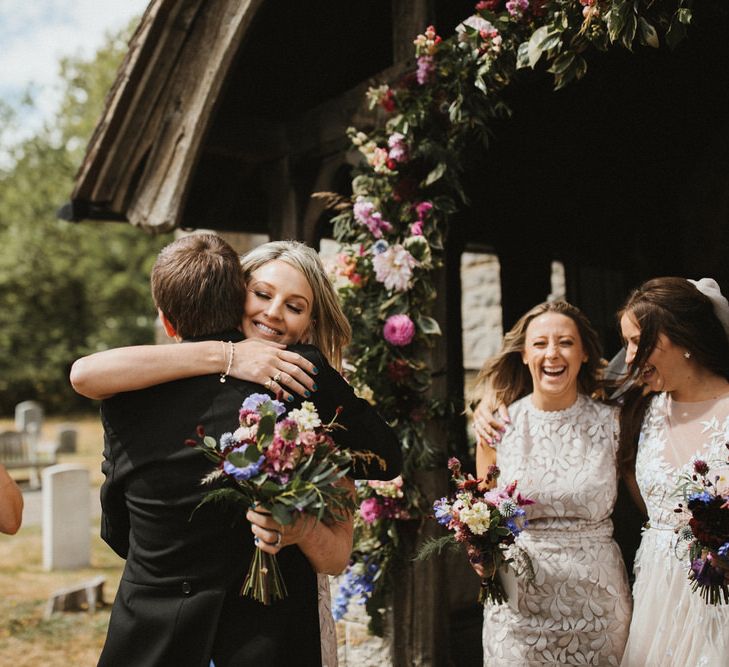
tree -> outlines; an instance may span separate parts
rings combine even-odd
[[[149,292],[148,276],[156,254],[170,238],[149,236],[124,223],[69,223],[56,219],[57,208],[70,196],[75,172],[125,51],[130,28],[108,37],[105,44],[92,59],[66,58],[60,64],[63,95],[56,114],[36,135],[9,147],[10,163],[0,168],[0,362],[0,412],[7,413],[21,400],[39,400],[50,410],[67,410],[84,405],[68,384],[68,372],[74,359],[87,353],[113,346],[152,342],[155,315]],[[4,105],[0,110],[0,134],[15,121],[13,110]]]

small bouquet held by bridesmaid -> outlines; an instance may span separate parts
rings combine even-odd
[[[688,578],[691,583],[692,590],[700,592],[706,603],[712,605],[729,603],[729,488],[724,477],[718,474],[710,475],[711,468],[704,460],[696,459],[693,463],[693,473],[684,475],[679,490],[685,500],[674,510],[678,513],[686,512],[692,515],[687,524],[678,529],[679,543],[687,541],[690,566]]]
[[[192,439],[186,443],[197,448],[218,465],[217,469],[203,479],[203,483],[212,483],[224,476],[234,483],[209,491],[198,506],[211,502],[238,505],[243,512],[255,504],[269,511],[278,523],[288,526],[303,514],[325,522],[342,521],[357,508],[348,490],[337,484],[350,470],[354,454],[338,449],[330,435],[335,421],[323,425],[312,402],[307,402],[285,415],[285,405],[266,394],[254,394],[245,399],[239,413],[239,427],[233,432],[223,434],[218,442],[200,430],[201,444]],[[256,549],[240,595],[248,595],[266,605],[288,594],[275,556]],[[356,453],[366,457],[367,453]]]
[[[449,546],[464,545],[470,562],[475,565],[480,565],[484,572],[478,601],[483,605],[487,602],[501,604],[507,601],[507,595],[499,575],[501,568],[516,566],[515,558],[506,552],[527,524],[524,507],[535,503],[516,491],[517,481],[512,482],[502,489],[481,490],[483,483],[495,482],[501,474],[497,466],[491,466],[485,480],[476,479],[469,474],[463,475],[459,459],[451,458],[448,463],[456,489],[454,494],[434,501],[434,518],[452,533],[426,542],[416,557],[423,560]],[[518,575],[531,571],[531,563],[527,554],[520,552]]]

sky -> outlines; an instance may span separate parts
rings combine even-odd
[[[59,62],[62,56],[76,56],[91,57],[103,42],[105,33],[122,29],[134,16],[141,16],[149,0],[0,0],[0,99],[14,106],[18,104],[29,86],[38,107],[38,113],[23,113],[18,135],[8,138],[12,140],[31,135],[56,108],[59,101]]]

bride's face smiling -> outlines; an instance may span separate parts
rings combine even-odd
[[[246,337],[273,341],[287,345],[305,341],[310,334],[311,316],[313,304],[313,292],[303,273],[296,268],[282,260],[272,260],[261,266],[251,274],[246,289],[246,297],[243,322],[243,332]]]

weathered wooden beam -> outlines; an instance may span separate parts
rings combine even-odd
[[[423,32],[429,23],[432,23],[434,15],[434,0],[392,0],[393,62],[398,63],[413,59],[414,55],[413,38]]]
[[[168,84],[165,96],[166,104],[158,134],[143,169],[139,183],[129,203],[127,217],[135,225],[167,231],[179,225],[193,172],[211,116],[225,79],[243,36],[262,0],[215,0],[203,3],[195,20],[195,30],[188,30],[188,37]]]

